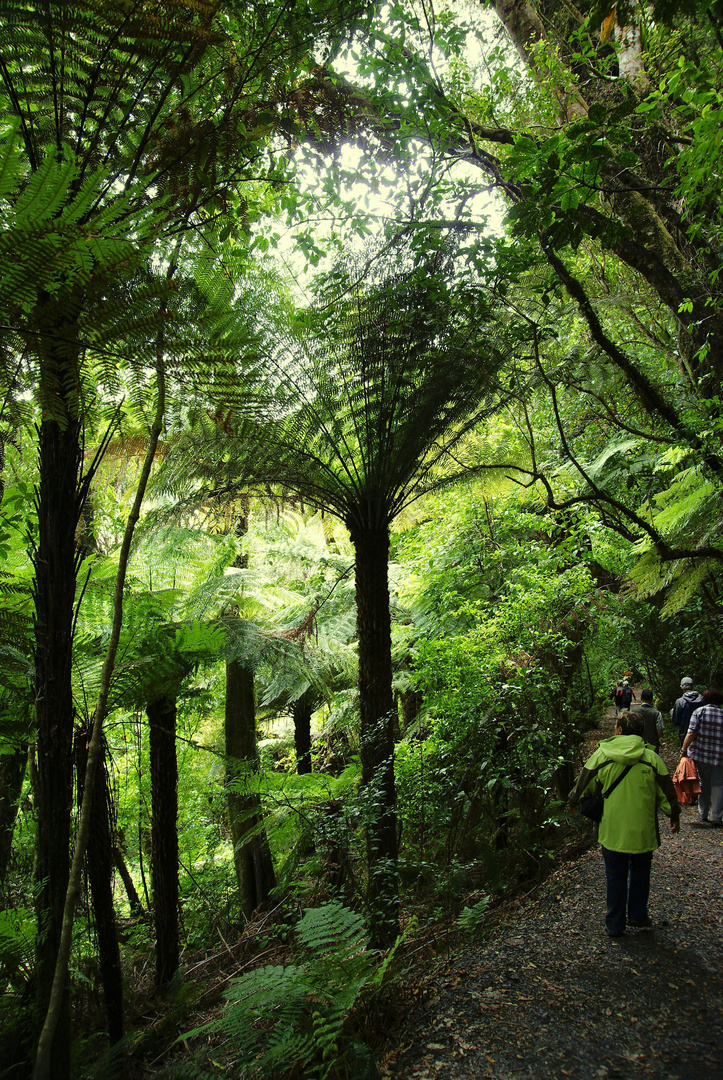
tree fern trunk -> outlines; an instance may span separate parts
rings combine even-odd
[[[397,822],[394,768],[394,711],[388,577],[389,539],[388,526],[377,529],[354,529],[352,533],[355,555],[361,742],[362,784],[367,800],[367,850],[369,869],[368,900],[371,924],[371,943],[373,947],[388,947],[399,933],[399,889],[397,867]]]
[[[226,668],[225,742],[227,768],[229,821],[234,851],[234,858],[241,910],[247,919],[268,898],[276,882],[270,849],[264,826],[260,799],[258,793],[244,789],[244,779],[258,768],[255,721],[254,681],[253,672],[236,661],[230,661]]]
[[[38,543],[34,553],[35,651],[35,683],[37,726],[37,880],[36,907],[38,923],[37,956],[37,1006],[40,1023],[48,1010],[62,925],[70,865],[70,820],[73,797],[72,756],[74,711],[71,679],[76,570],[75,532],[81,510],[78,491],[81,456],[81,432],[77,395],[78,372],[70,325],[49,327],[50,350],[41,360],[41,402],[45,413],[39,432]],[[66,1080],[70,1071],[69,993],[65,987],[51,1050],[55,1080]],[[59,345],[57,335],[71,344]]]
[[[156,938],[156,987],[163,990],[177,970],[179,963],[178,878],[177,792],[178,782],[176,746],[176,700],[168,695],[148,704],[146,710],[149,722],[150,762],[152,797],[152,857],[153,909]]]
[[[294,726],[294,739],[298,774],[308,774],[312,773],[311,750],[311,729],[312,707],[313,703],[311,695],[308,690],[292,704],[292,714]]]

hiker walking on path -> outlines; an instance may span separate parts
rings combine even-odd
[[[659,807],[671,820],[671,832],[679,832],[680,808],[664,761],[643,741],[643,720],[639,713],[623,712],[617,719],[614,737],[602,741],[586,763],[569,797],[570,808],[575,811],[583,795],[601,791],[605,795],[603,816],[598,826],[598,836],[605,862],[607,893],[606,931],[612,939],[624,936],[626,926],[644,929],[653,925],[648,912],[652,853],[661,845],[657,813]]]
[[[693,688],[693,680],[689,677],[681,679],[680,687],[683,693],[676,701],[671,712],[672,723],[678,730],[680,746],[682,746],[688,730],[688,725],[693,712],[704,703],[702,695]]]
[[[723,823],[723,707],[723,693],[710,687],[703,696],[703,705],[695,710],[690,718],[688,729],[682,747],[682,754],[690,757],[694,760],[701,789],[698,801],[699,824],[708,823],[713,827],[720,827]]]
[[[615,698],[616,711],[619,713],[630,708],[632,702],[636,700],[634,692],[627,679],[618,684],[618,689]]]
[[[616,711],[616,715],[618,715],[622,708],[621,702],[621,698],[623,686],[623,680],[618,680],[613,689],[611,697]]]
[[[603,1075],[631,1080],[721,1080],[723,1076],[723,923],[720,900],[723,877],[723,831],[704,827],[684,835],[682,820],[698,820],[692,809],[683,809],[680,833],[661,828],[661,845],[652,861],[651,892],[654,930],[632,932],[611,944],[601,925],[598,934],[590,932],[600,914],[603,857],[599,847],[587,849],[588,829],[569,823],[572,860],[568,861],[568,848],[539,887],[489,911],[484,932],[460,943],[460,952],[425,952],[406,988],[408,1024],[388,1029],[389,1070],[395,1080],[531,1080],[601,1080]],[[611,734],[616,719],[607,712],[595,733],[586,734],[584,760]],[[669,770],[674,770],[679,750],[677,744],[662,747]],[[644,768],[637,764],[621,783],[624,789]],[[578,858],[580,842],[586,849]]]
[[[660,746],[660,736],[664,728],[664,720],[662,715],[653,705],[653,690],[647,686],[640,692],[641,703],[635,706],[632,711],[641,715],[644,723],[643,737],[646,744],[652,745],[657,754]]]

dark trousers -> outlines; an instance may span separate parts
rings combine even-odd
[[[635,920],[644,920],[648,917],[647,906],[650,888],[650,877],[653,852],[635,853],[623,853],[602,848],[606,871],[607,895],[606,931],[611,935],[617,935],[624,932],[628,918]]]

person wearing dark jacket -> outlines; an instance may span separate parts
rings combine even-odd
[[[629,709],[632,703],[636,701],[635,695],[632,687],[626,678],[623,682],[619,700],[620,702],[620,709],[625,710]]]
[[[598,790],[604,793],[622,776],[619,782],[604,801],[603,815],[597,829],[605,864],[607,891],[606,933],[613,939],[624,935],[626,927],[645,928],[653,926],[648,911],[652,854],[661,844],[657,812],[659,808],[671,819],[671,832],[679,832],[680,807],[664,762],[643,740],[643,719],[638,713],[625,712],[618,718],[614,736],[599,743],[598,748],[586,763],[569,796],[569,804],[574,813],[581,798]]]
[[[671,715],[673,724],[678,730],[680,746],[682,746],[688,730],[689,721],[693,712],[703,704],[703,696],[693,688],[693,679],[685,676],[681,681],[680,687],[683,693],[675,702]]]
[[[640,692],[641,703],[633,707],[632,711],[641,715],[644,723],[643,737],[646,744],[652,745],[657,754],[660,746],[660,734],[664,728],[664,722],[662,714],[653,706],[653,689],[646,687]]]

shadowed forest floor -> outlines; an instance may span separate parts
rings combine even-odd
[[[661,818],[662,846],[653,859],[650,912],[656,926],[651,931],[629,931],[619,942],[608,939],[604,930],[604,867],[598,846],[554,872],[533,898],[500,923],[484,944],[465,949],[427,975],[413,993],[425,999],[381,1063],[386,1077],[450,1080],[473,1078],[501,1080],[571,1078],[578,1080],[649,1077],[659,1080],[722,1080],[723,1064],[723,830],[696,829],[697,811],[684,807],[679,836],[666,831],[667,819]],[[678,758],[672,743],[663,754],[672,773]],[[600,739],[611,733],[612,712],[595,735]]]

